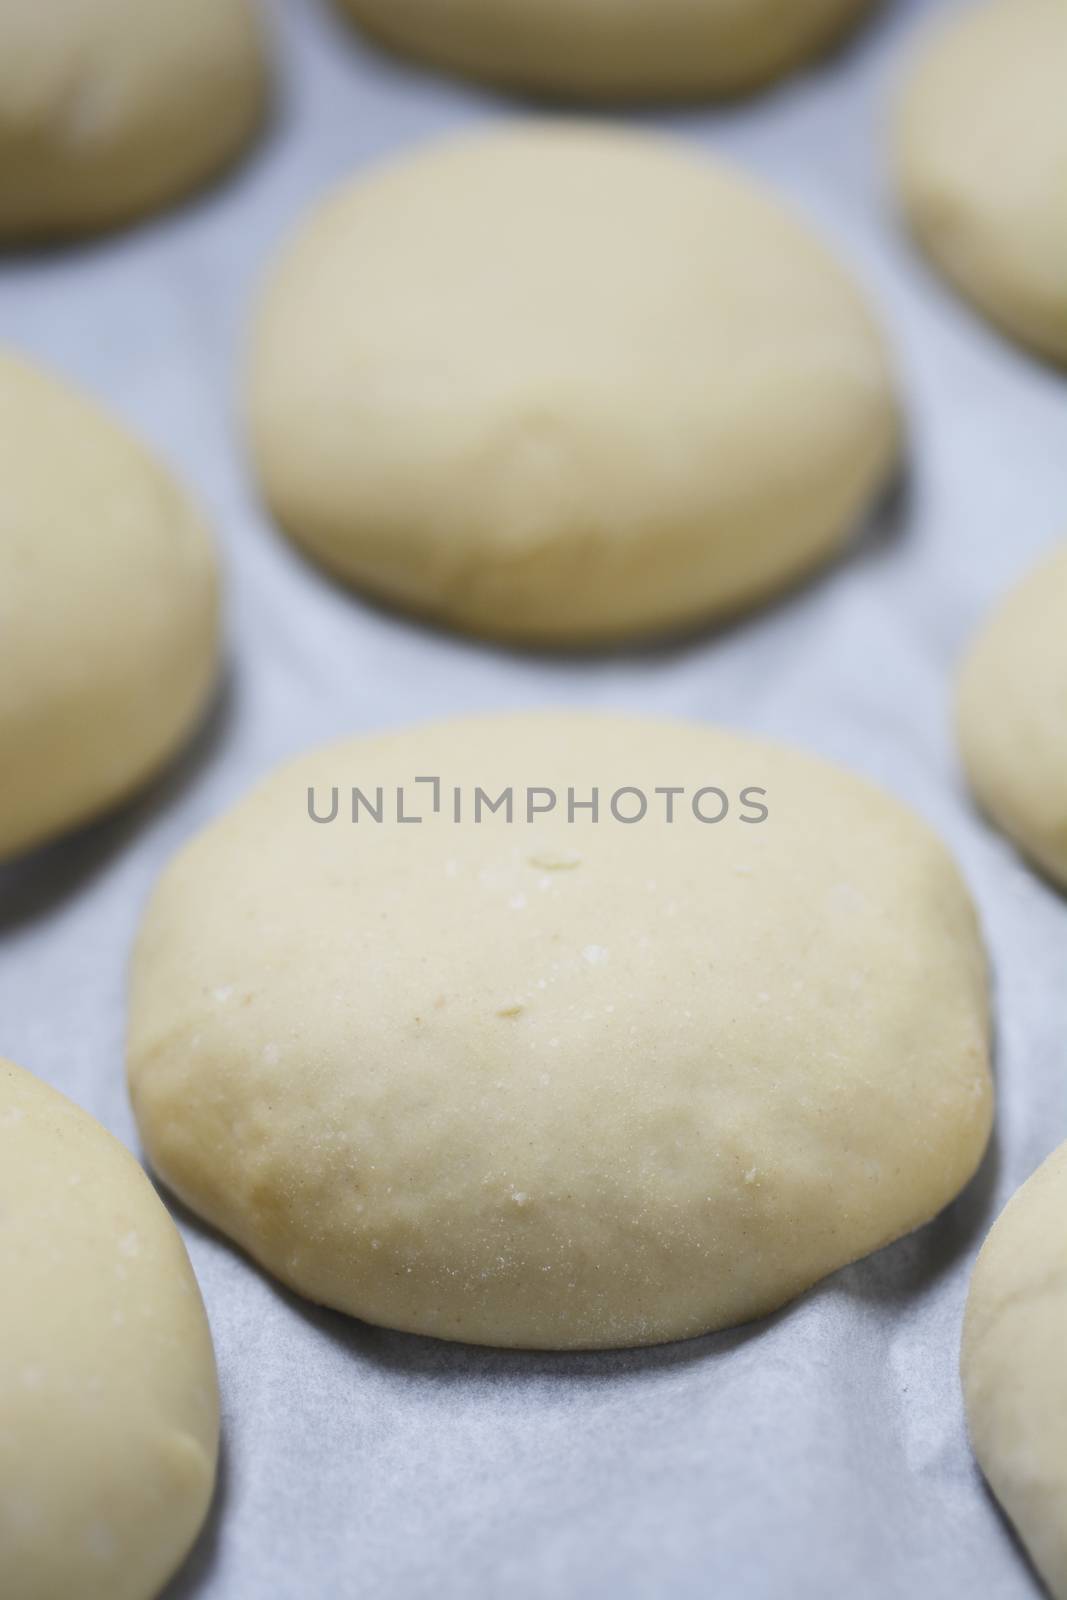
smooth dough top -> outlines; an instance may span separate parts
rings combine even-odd
[[[937,264],[984,312],[1017,338],[1055,360],[1067,359],[1067,0],[982,0],[941,26],[906,85],[898,132],[898,172],[904,203],[916,232]]]
[[[980,803],[996,823],[1054,880],[1067,887],[1067,549],[1065,545],[1048,558],[1010,594],[980,631],[965,660],[961,674],[958,699],[959,733],[967,772]]]
[[[261,26],[252,0],[4,0],[0,4],[0,238],[26,239],[89,230],[118,223],[167,202],[207,178],[232,157],[254,131],[265,102],[266,72]]]
[[[474,631],[541,642],[582,642],[684,625],[738,607],[786,584],[841,544],[887,476],[897,449],[897,415],[884,345],[852,280],[793,216],[741,176],[657,137],[590,125],[533,123],[434,147],[352,182],[315,212],[271,274],[253,339],[249,392],[254,453],[272,507],[287,530],[329,566],[375,593]]]
[[[218,1394],[211,1338],[198,1288],[178,1231],[138,1163],[98,1123],[50,1087],[9,1063],[0,1061],[0,1280],[4,1307],[0,1323],[0,1594],[11,1600],[150,1600],[184,1557],[204,1518],[213,1488],[219,1429]]]
[[[196,513],[169,475],[125,431],[64,383],[0,351],[0,770],[0,861],[99,813],[155,773],[202,715],[217,676],[219,647],[218,576],[212,544]]]
[[[783,1303],[825,1274],[928,1220],[958,1192],[978,1163],[990,1128],[986,968],[973,908],[946,850],[908,810],[864,782],[809,757],[713,729],[600,716],[540,714],[454,722],[325,748],[281,770],[177,857],[158,886],[138,939],[132,975],[129,1069],[135,1111],[154,1167],[189,1203],[305,1296],[387,1326],[472,1342],[550,1348],[649,1344],[744,1321]],[[527,822],[528,790],[555,788],[558,807]],[[510,786],[515,807],[473,817],[475,786],[495,801]],[[598,788],[601,817],[567,811],[569,786],[579,804]],[[382,814],[350,821],[353,784]],[[672,824],[658,788],[682,788]],[[425,815],[421,825],[396,821],[397,786],[407,815]]]
[[[869,0],[519,0],[340,0],[356,19],[385,42],[448,69],[537,92],[598,100],[663,98],[709,94],[732,94],[752,89],[795,67],[831,43],[866,6]]]
[[[964,1324],[962,1370],[969,1431],[978,1461],[1056,1600],[1067,1599],[1067,1153],[1063,1144],[1011,1199],[987,1239],[974,1270]]]

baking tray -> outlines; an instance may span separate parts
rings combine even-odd
[[[903,58],[936,4],[890,0],[831,61],[744,104],[634,115],[734,161],[786,194],[865,280],[895,347],[911,424],[906,478],[842,560],[781,602],[733,625],[667,647],[580,657],[506,652],[425,628],[352,597],[307,563],[274,531],[258,505],[242,449],[236,392],[250,295],[274,246],[309,204],[338,180],[418,141],[533,109],[383,57],[315,0],[275,7],[280,103],[267,135],[244,165],[198,200],[134,229],[85,245],[0,261],[0,336],[90,389],[149,441],[198,495],[220,534],[229,578],[230,669],[225,693],[196,747],[153,792],[114,818],[0,874],[0,1051],[60,1087],[137,1149],[123,1078],[124,972],[141,906],[162,865],[182,842],[290,752],[337,736],[486,707],[600,706],[728,723],[802,744],[871,776],[924,812],[955,850],[980,905],[996,973],[999,1119],[991,1154],[966,1194],[929,1228],[824,1282],[778,1315],[732,1332],[642,1352],[546,1356],[453,1346],[379,1330],[299,1302],[176,1206],[206,1300],[218,1351],[225,1420],[221,1481],[213,1516],[168,1600],[430,1600],[643,1600],[667,1596],[791,1600],[1033,1596],[1036,1583],[968,1452],[956,1369],[960,1318],[973,1256],[1004,1200],[1067,1133],[1067,908],[975,814],[962,785],[951,733],[951,673],[963,643],[990,603],[1067,529],[1067,382],[1000,338],[951,296],[913,252],[894,215],[884,159],[889,108]]]

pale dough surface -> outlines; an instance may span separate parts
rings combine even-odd
[[[31,1074],[0,1060],[0,1273],[4,1308],[0,1322],[0,1594],[10,1600],[150,1600],[183,1558],[204,1519],[214,1484],[219,1425],[218,1393],[211,1338],[200,1294],[180,1236],[139,1164],[94,1119]]]
[[[380,1324],[450,1339],[550,1349],[650,1344],[744,1321],[782,1304],[824,1275],[927,1221],[957,1194],[979,1162],[991,1123],[986,968],[973,908],[945,848],[908,810],[861,780],[800,754],[710,728],[600,716],[543,714],[465,720],[327,747],[279,771],[177,857],[157,888],[137,942],[132,975],[129,1070],[135,1112],[154,1168],[187,1202],[303,1295]],[[507,785],[601,790],[603,808],[618,786],[721,786],[735,806],[720,825],[700,824],[682,801],[672,825],[655,799],[643,824],[555,815],[509,824],[502,813],[453,822],[454,785],[498,793]],[[351,784],[425,811],[424,824],[346,820]],[[735,808],[743,787],[766,788],[769,819],[746,825]],[[331,787],[341,790],[338,820],[319,824],[308,817],[308,785],[327,814]],[[441,777],[441,812],[413,778]]]
[[[897,449],[897,417],[885,350],[861,294],[826,250],[777,202],[737,174],[656,137],[587,125],[534,123],[435,146],[353,181],[313,213],[270,275],[252,343],[249,397],[253,451],[269,502],[283,526],[329,567],[375,594],[469,630],[536,642],[586,642],[676,627],[739,608],[787,584],[839,548],[889,474]]]
[[[252,0],[0,0],[0,238],[25,239],[86,231],[122,222],[166,203],[213,175],[244,146],[261,118],[265,100],[266,74],[261,26]]]
[[[1065,544],[1015,588],[981,628],[964,661],[958,695],[958,726],[965,766],[975,794],[990,817],[1054,880],[1067,887],[1067,548]]]
[[[1014,336],[1050,358],[1067,361],[1067,0],[980,0],[943,25],[921,54],[905,87],[897,136],[897,168],[904,205],[916,234],[940,269],[991,318]]]
[[[0,843],[0,861],[95,816],[151,778],[192,731],[203,714],[217,678],[219,646],[218,571],[210,537],[181,489],[135,440],[88,401],[59,380],[0,350]]]
[[[1009,1202],[984,1245],[973,1274],[963,1333],[962,1374],[970,1435],[979,1464],[1056,1600],[1067,1600],[1067,1144],[1055,1151]]]
[[[865,8],[868,0],[341,0],[341,5],[383,42],[450,70],[541,93],[602,100],[733,94],[754,88],[801,64],[831,44]]]

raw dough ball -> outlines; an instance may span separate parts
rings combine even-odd
[[[545,715],[466,720],[323,749],[280,771],[176,859],[155,894],[135,952],[129,1060],[134,1107],[156,1170],[193,1206],[300,1293],[374,1322],[443,1338],[560,1349],[656,1343],[747,1320],[780,1305],[829,1272],[927,1221],[967,1183],[990,1127],[986,971],[972,905],[944,848],[906,809],[856,778],[802,755],[712,729],[606,717]],[[556,788],[557,809],[526,823],[527,788]],[[352,784],[382,808],[383,822],[349,820]],[[472,818],[476,785],[495,801],[511,785],[515,807]],[[568,785],[581,805],[599,788],[600,820],[567,820]],[[307,788],[325,817],[339,788],[337,820],[311,821]],[[668,825],[660,787],[684,787]],[[407,814],[425,814],[422,825],[396,822],[397,785]],[[466,821],[453,822],[456,785]]]
[[[252,0],[0,0],[0,237],[19,239],[78,232],[116,224],[166,203],[211,176],[250,139],[263,111],[266,79],[263,42]]]
[[[996,823],[1055,880],[1067,887],[1067,550],[1064,546],[1015,589],[982,629],[964,664],[960,682],[958,720],[965,765],[978,800]]]
[[[254,343],[250,393],[253,447],[271,506],[287,530],[339,574],[388,599],[475,631],[538,642],[585,642],[681,625],[738,608],[784,586],[841,546],[885,480],[898,447],[893,393],[882,342],[852,281],[794,218],[743,178],[650,136],[571,125],[534,125],[440,146],[352,184],[319,209],[285,254],[270,283]]]
[[[1067,1600],[1067,1194],[1067,1144],[1054,1153],[1010,1201],[986,1241],[973,1274],[964,1327],[962,1373],[970,1435],[979,1464],[1056,1600]]]
[[[385,43],[451,70],[536,92],[602,100],[730,94],[755,88],[797,66],[830,45],[867,6],[867,0],[341,0],[356,19]]]
[[[153,775],[187,737],[205,709],[218,671],[217,565],[206,532],[182,492],[133,439],[65,384],[0,351],[0,772],[0,861],[92,817],[121,799]]]
[[[1055,360],[1067,359],[1067,0],[994,0],[969,8],[943,28],[918,64],[904,96],[898,143],[899,183],[912,226],[935,262],[968,297],[1011,334]]]
[[[0,1591],[6,1600],[141,1600],[155,1595],[183,1558],[206,1515],[214,1484],[219,1424],[217,1381],[210,1333],[196,1282],[179,1234],[138,1163],[98,1123],[53,1089],[8,1062],[0,1062],[0,1270],[4,1309],[0,1324]]]

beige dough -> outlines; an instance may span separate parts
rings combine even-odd
[[[979,1162],[991,1124],[986,968],[973,908],[946,850],[908,810],[862,781],[806,756],[711,728],[568,714],[466,720],[324,748],[281,770],[180,854],[157,888],[138,939],[132,974],[129,1069],[135,1112],[154,1167],[179,1195],[301,1294],[377,1323],[440,1337],[509,1346],[572,1348],[651,1344],[742,1322],[784,1303],[826,1274],[927,1221],[957,1194]],[[649,808],[642,823],[615,821],[610,800],[625,786],[643,790]],[[382,822],[349,820],[351,785],[382,806]],[[526,822],[527,788],[556,788],[557,809]],[[495,800],[511,785],[515,809],[473,816],[475,786]],[[601,817],[567,812],[569,786],[580,804],[598,787]],[[744,820],[749,788],[765,789],[766,821]],[[683,788],[670,824],[656,786]],[[308,787],[322,816],[339,789],[336,821],[311,820]],[[421,825],[396,821],[397,786],[407,815],[425,815]],[[617,809],[635,816],[641,798],[626,794]],[[457,785],[465,821],[453,822]]]
[[[183,493],[135,441],[76,392],[11,355],[0,351],[0,770],[0,861],[101,813],[155,774],[193,730],[213,689],[218,665],[218,582],[215,560],[207,534]]]
[[[910,77],[903,100],[897,140],[898,178],[905,207],[918,238],[947,277],[1006,331],[1050,358],[1067,361],[1067,0],[979,0],[940,27]]]
[[[833,43],[867,5],[867,0],[341,0],[342,5],[370,32],[389,45],[450,70],[535,92],[600,100],[734,94],[752,89],[798,66]]]
[[[211,1337],[195,1279],[177,1230],[137,1162],[97,1122],[29,1073],[0,1060],[0,1273],[4,1308],[0,1322],[0,1591],[6,1600],[151,1600],[183,1559],[206,1514],[214,1484],[219,1424],[218,1396]]]
[[[963,1333],[962,1374],[970,1436],[979,1464],[1056,1600],[1067,1600],[1067,1145],[1060,1146],[1009,1202],[986,1241],[973,1273]]]
[[[1067,887],[1067,549],[1065,545],[1028,577],[1004,601],[980,631],[965,660],[961,674],[958,702],[959,731],[965,765],[974,791],[989,816],[1055,881]]]
[[[286,530],[340,575],[384,598],[472,631],[540,643],[583,643],[681,626],[744,606],[788,584],[843,544],[886,479],[897,452],[897,418],[884,345],[853,282],[797,221],[743,177],[652,136],[588,126],[534,123],[435,147],[355,181],[318,209],[284,253],[267,287],[253,342],[249,393],[254,454],[270,504]]]
[[[261,29],[253,0],[0,0],[0,238],[19,240],[82,232],[119,223],[165,204],[213,175],[247,143],[263,113],[266,74]]]

